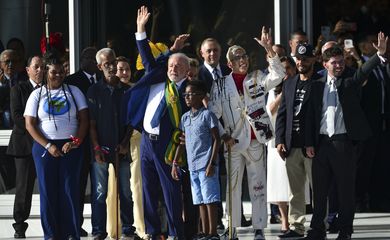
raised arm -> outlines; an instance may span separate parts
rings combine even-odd
[[[150,13],[148,11],[147,7],[143,6],[140,6],[142,7],[138,9],[137,14],[137,33],[146,33],[146,29],[145,27],[150,17]]]
[[[264,79],[263,75],[258,79],[264,87],[266,92],[270,90],[280,84],[285,76],[285,69],[281,63],[279,58],[272,48],[273,44],[271,34],[271,28],[267,31],[263,25],[261,33],[261,39],[254,38],[259,44],[259,45],[263,47],[267,53],[267,60],[269,64],[268,68],[269,72]]]
[[[257,38],[253,38],[259,43],[259,45],[263,47],[267,53],[268,58],[272,58],[276,56],[277,54],[273,51],[272,47],[273,43],[272,44],[271,28],[268,29],[268,32],[264,25],[262,28],[261,35],[260,39],[256,37]]]
[[[150,72],[152,70],[156,67],[157,64],[150,47],[148,41],[146,33],[146,29],[145,27],[150,17],[150,13],[148,11],[147,7],[143,6],[137,10],[137,30],[136,35],[135,33],[136,39],[137,47],[141,57],[146,73]]]
[[[379,32],[378,35],[378,43],[376,44],[373,43],[374,48],[376,48],[379,56],[384,56],[386,52],[387,48],[387,46],[388,36],[385,36],[383,32]]]
[[[388,37],[384,35],[384,33],[379,31],[378,36],[378,40],[377,44],[373,44],[374,48],[378,49],[376,54],[375,54],[359,68],[358,69],[355,74],[354,81],[357,81],[357,83],[363,85],[365,80],[370,73],[380,62],[384,62],[387,61],[384,57],[387,49],[387,45]]]
[[[174,53],[174,52],[178,52],[186,46],[186,40],[189,38],[190,34],[182,34],[177,37],[176,38],[173,45],[171,46],[170,51]]]

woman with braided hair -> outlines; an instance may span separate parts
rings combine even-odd
[[[32,92],[27,102],[24,114],[26,121],[26,128],[34,140],[32,151],[38,179],[40,194],[41,222],[45,239],[80,239],[79,234],[79,181],[82,159],[82,151],[78,148],[86,135],[88,127],[88,113],[87,104],[83,94],[77,87],[63,84],[65,73],[61,63],[54,53],[46,53],[43,59],[45,68],[44,83],[41,87]]]

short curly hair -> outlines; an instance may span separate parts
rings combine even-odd
[[[188,81],[187,86],[188,87],[190,86],[194,88],[198,91],[202,93],[202,94],[206,94],[207,93],[207,89],[205,83],[203,81],[197,80],[191,80],[193,81]]]

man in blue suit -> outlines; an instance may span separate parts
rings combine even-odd
[[[158,205],[158,192],[155,188],[161,185],[168,214],[167,216],[169,232],[169,236],[175,239],[183,239],[183,221],[181,216],[182,212],[181,189],[180,182],[173,180],[170,173],[172,167],[165,162],[167,149],[174,144],[172,137],[174,132],[177,127],[175,123],[172,119],[172,109],[176,107],[176,112],[181,118],[181,114],[189,110],[182,97],[187,81],[186,77],[189,69],[189,60],[184,54],[178,53],[172,54],[168,60],[168,67],[163,63],[154,59],[146,38],[145,27],[150,15],[145,7],[141,7],[138,11],[136,36],[138,49],[140,53],[147,74],[128,92],[127,100],[127,120],[133,127],[142,131],[141,150],[141,164],[143,187],[143,195],[146,233],[152,236],[152,239],[160,239],[161,235],[161,225],[159,216],[157,211]],[[176,40],[170,50],[175,51],[182,48],[189,35],[180,35]],[[167,95],[172,88],[174,91],[175,95]]]

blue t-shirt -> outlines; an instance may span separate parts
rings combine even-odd
[[[207,109],[203,107],[193,114],[191,110],[182,115],[180,129],[185,132],[185,137],[187,156],[188,167],[190,171],[194,171],[199,170],[206,167],[211,157],[212,152],[213,140],[211,132],[212,128],[218,127],[218,121],[216,117],[212,112]]]

